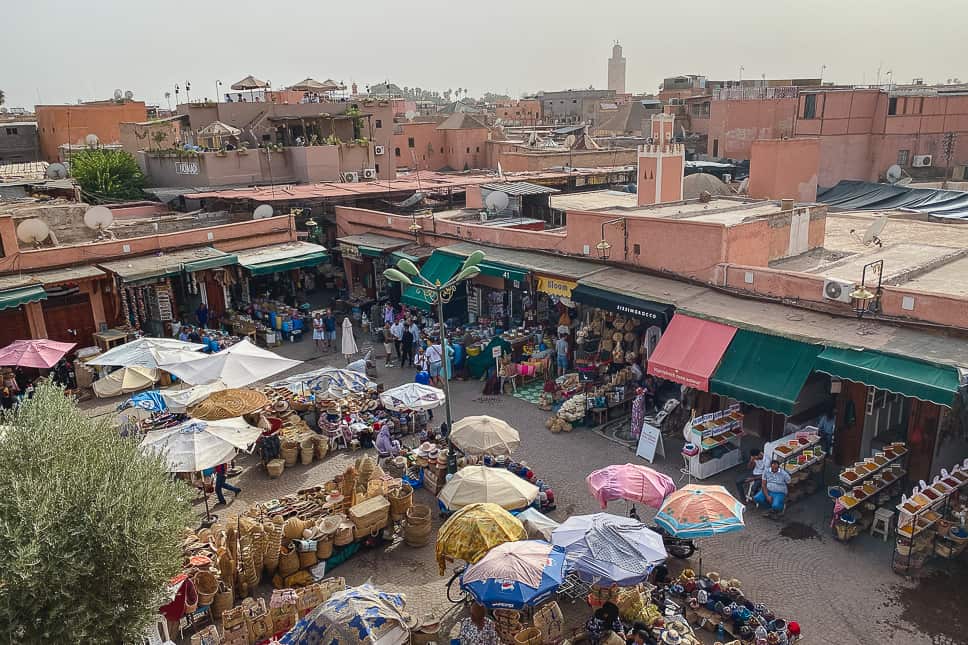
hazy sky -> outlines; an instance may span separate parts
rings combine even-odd
[[[456,0],[296,0],[261,2],[214,0],[27,0],[5,2],[0,19],[0,83],[10,107],[111,97],[114,89],[132,90],[137,98],[164,105],[164,93],[190,79],[193,97],[214,96],[216,79],[228,85],[250,73],[281,87],[309,76],[363,85],[387,79],[399,85],[438,89],[468,87],[473,97],[489,90],[517,95],[526,92],[606,85],[606,63],[613,39],[621,40],[628,63],[628,90],[654,91],[663,76],[699,73],[715,79],[745,77],[814,77],[826,64],[825,81],[872,83],[880,66],[883,81],[889,69],[899,83],[921,76],[929,83],[955,77],[968,80],[968,44],[963,37],[968,18],[968,0],[931,0],[925,4],[896,0],[732,0],[655,1],[501,0],[467,3]]]

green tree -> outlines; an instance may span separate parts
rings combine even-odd
[[[100,148],[88,148],[71,155],[71,174],[78,182],[84,191],[103,197],[122,199],[139,199],[143,197],[142,189],[145,184],[145,177],[133,156],[125,151]]]
[[[180,533],[192,520],[190,488],[168,476],[162,458],[142,456],[135,441],[120,437],[107,420],[86,417],[60,387],[43,381],[32,399],[0,418],[4,433],[0,441],[0,631],[3,641],[28,644],[59,643],[119,644],[136,642],[162,604],[167,581],[179,572],[182,559]]]

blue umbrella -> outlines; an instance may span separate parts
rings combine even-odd
[[[538,605],[550,599],[565,578],[567,561],[565,551],[538,539],[504,543],[494,547],[479,561],[469,567],[462,575],[461,586],[478,602],[489,609],[502,608],[519,610],[525,607]]]
[[[661,536],[634,519],[604,513],[570,517],[551,533],[554,545],[565,548],[570,566],[577,572],[580,578],[592,584],[630,586],[646,581],[654,564],[664,561],[667,556]]]
[[[167,406],[159,392],[155,390],[137,393],[121,406],[122,409],[129,407],[134,407],[152,412],[162,412],[167,410]]]

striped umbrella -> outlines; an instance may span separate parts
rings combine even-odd
[[[688,485],[669,495],[655,517],[655,522],[671,535],[684,539],[696,539],[741,530],[745,527],[743,516],[745,507],[722,486]]]

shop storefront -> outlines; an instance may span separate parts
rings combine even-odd
[[[350,299],[362,302],[380,302],[391,298],[391,284],[383,275],[384,271],[392,266],[395,261],[390,254],[395,251],[411,245],[412,241],[371,233],[358,234],[336,238],[341,255]]]
[[[31,303],[38,303],[46,299],[46,293],[40,284],[29,284],[9,289],[0,290],[0,347],[8,345],[13,341],[32,338],[27,312],[27,306]]]
[[[306,294],[306,273],[315,275],[319,266],[327,262],[329,258],[325,248],[319,245],[306,242],[291,242],[236,252],[239,267],[236,279],[230,288],[233,302],[237,309],[250,304],[255,300],[270,300],[282,302],[290,306],[297,306],[300,294]]]
[[[231,286],[235,280],[234,274],[231,268],[237,264],[237,255],[220,252],[216,254],[207,253],[203,257],[183,263],[183,274],[180,280],[176,282],[176,296],[181,306],[179,312],[181,320],[194,320],[193,312],[203,303],[207,306],[210,319],[215,320],[221,317],[231,304]]]

